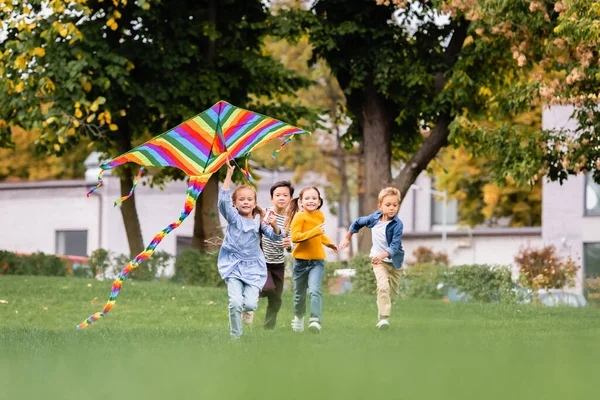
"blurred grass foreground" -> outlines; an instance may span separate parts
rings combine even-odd
[[[597,364],[600,353],[600,307],[573,308],[471,303],[448,303],[430,300],[400,300],[395,305],[391,329],[386,332],[377,332],[375,295],[324,295],[323,333],[318,336],[291,333],[292,303],[290,292],[285,293],[276,331],[264,331],[262,327],[266,302],[262,299],[252,327],[246,327],[242,340],[232,342],[228,335],[227,295],[224,289],[180,286],[170,283],[126,281],[112,313],[84,331],[75,331],[75,325],[103,307],[109,295],[111,282],[71,278],[19,276],[1,276],[0,281],[0,399],[253,399],[557,399],[583,399],[596,397]]]

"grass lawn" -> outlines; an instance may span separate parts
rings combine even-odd
[[[377,313],[374,296],[325,296],[323,330],[320,336],[290,332],[292,294],[286,292],[277,331],[265,332],[261,327],[266,303],[262,299],[253,325],[238,342],[228,338],[227,296],[225,290],[126,281],[114,308],[108,316],[83,331],[76,331],[75,326],[96,311],[100,311],[108,297],[111,283],[82,279],[2,276],[0,280],[0,299],[9,303],[0,305],[0,399],[262,399],[461,399],[590,399],[598,397],[596,383],[600,358],[600,308],[581,309],[447,303],[427,301],[400,301],[395,304],[395,315],[389,332],[379,332],[374,328]]]

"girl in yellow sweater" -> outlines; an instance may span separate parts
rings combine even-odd
[[[288,217],[286,223],[291,231],[291,241],[296,244],[292,253],[293,259],[294,303],[294,318],[292,322],[292,330],[301,333],[304,329],[304,316],[306,312],[306,292],[308,287],[311,313],[309,323],[309,330],[313,333],[321,333],[322,303],[321,282],[324,271],[325,252],[322,246],[326,246],[337,252],[338,248],[324,233],[324,216],[320,209],[324,202],[317,187],[305,187],[300,191],[299,196],[291,201],[288,210]],[[303,208],[299,212],[299,206]]]

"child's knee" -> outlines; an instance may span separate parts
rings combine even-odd
[[[241,312],[243,305],[243,300],[242,296],[234,296],[229,298],[229,309],[239,311]]]
[[[322,296],[321,290],[320,286],[316,287],[309,287],[308,292],[310,297],[318,296]]]
[[[254,299],[246,299],[244,304],[243,311],[247,312],[248,311],[255,311],[258,307],[258,298]]]

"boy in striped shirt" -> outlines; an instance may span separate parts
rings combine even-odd
[[[284,234],[284,239],[280,241],[273,241],[263,235],[262,240],[262,245],[267,267],[267,281],[260,294],[261,297],[266,297],[268,301],[264,325],[264,329],[274,329],[276,325],[277,316],[282,304],[282,295],[284,283],[285,260],[284,251],[290,252],[292,249],[289,231],[283,232],[286,218],[286,210],[293,196],[294,188],[290,181],[278,181],[270,188],[270,192],[272,207],[265,208],[265,219],[272,213],[276,215],[277,224]],[[246,323],[251,323],[250,317]]]

